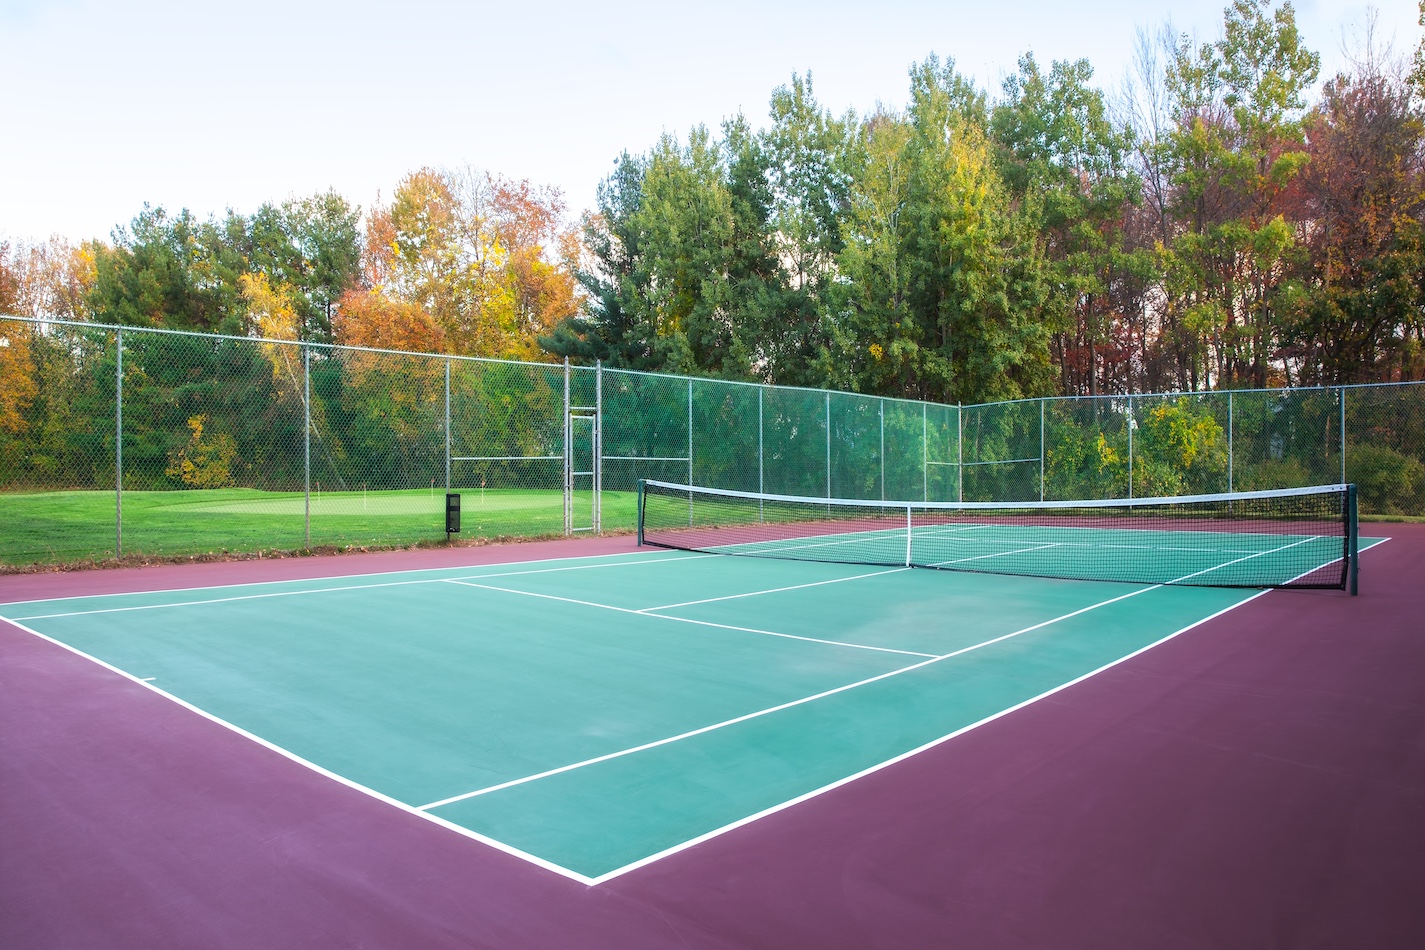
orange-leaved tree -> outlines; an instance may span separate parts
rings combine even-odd
[[[558,321],[577,312],[573,264],[577,257],[577,236],[564,222],[565,205],[558,191],[473,171],[453,172],[425,168],[406,176],[395,190],[390,204],[374,207],[367,220],[366,273],[369,284],[385,300],[413,305],[428,315],[443,334],[443,345],[453,353],[519,359],[543,359],[536,340]]]

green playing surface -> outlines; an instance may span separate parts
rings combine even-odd
[[[1038,579],[642,550],[628,555],[0,605],[4,617],[107,664],[348,782],[579,880],[597,882],[853,778],[1067,685],[1256,595],[1251,591]]]

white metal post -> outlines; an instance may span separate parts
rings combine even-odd
[[[445,397],[444,418],[445,452],[444,480],[446,492],[449,493],[451,489],[451,456],[452,446],[451,423],[451,362],[447,357],[444,369]]]
[[[962,406],[957,403],[957,465],[957,502],[963,502],[963,429]]]
[[[905,567],[911,566],[912,558],[913,520],[912,514],[913,510],[911,506],[907,504],[907,527],[906,542]]]
[[[592,500],[593,516],[593,530],[595,534],[601,533],[602,469],[603,452],[602,441],[602,363],[600,359],[596,363],[596,395],[594,411],[593,452],[593,496]]]
[[[563,440],[563,482],[564,534],[568,537],[572,532],[572,458],[570,383],[570,366],[568,357],[565,357],[563,366],[564,372],[563,405],[563,426],[562,430]]]
[[[123,379],[122,356],[122,330],[116,332],[116,430],[115,448],[116,468],[116,557],[122,558],[122,435],[123,431],[122,416],[122,383]]]
[[[692,487],[694,474],[693,455],[694,451],[693,438],[693,383],[690,378],[687,383],[687,424],[688,446],[687,454],[688,470],[687,484]],[[693,494],[690,490],[688,496],[688,523],[691,528],[694,521]]]
[[[1234,451],[1233,447],[1234,431],[1234,410],[1233,393],[1230,389],[1227,394],[1228,398],[1228,428],[1227,432],[1228,450],[1228,492],[1233,491],[1234,477]]]
[[[1347,484],[1346,467],[1346,399],[1347,389],[1342,385],[1339,389],[1340,403],[1340,448],[1341,454],[1340,475],[1340,484]]]
[[[310,346],[303,342],[304,375],[304,546],[310,549],[311,543],[310,529],[311,511],[310,443],[311,439],[311,398],[310,375]]]
[[[1128,498],[1133,499],[1133,431],[1134,427],[1133,398],[1130,394],[1128,398],[1127,428],[1128,432]]]

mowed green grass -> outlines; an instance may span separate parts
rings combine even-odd
[[[306,549],[304,495],[244,489],[216,489],[197,491],[126,491],[123,495],[123,551],[124,555],[173,556],[227,552],[232,553]],[[11,565],[53,564],[114,557],[116,552],[116,505],[114,492],[67,491],[0,495],[0,563]],[[419,489],[406,491],[324,492],[312,495],[310,547],[397,546],[444,539],[444,491]],[[563,533],[563,496],[559,490],[462,489],[462,538],[555,535]],[[636,493],[604,491],[602,519],[606,529],[632,528],[636,520]],[[574,494],[574,525],[590,524],[591,492]]]

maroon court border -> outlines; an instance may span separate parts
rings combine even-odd
[[[0,947],[11,948],[548,948],[1135,948],[1421,948],[1425,933],[1425,525],[1366,525],[1363,534],[1394,538],[1364,554],[1360,594],[1278,590],[1098,675],[905,761],[593,888],[537,868],[337,784],[82,658],[0,623]],[[0,601],[426,568],[633,550],[630,537],[444,550],[0,577]]]

